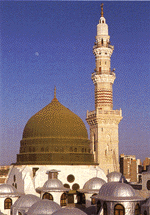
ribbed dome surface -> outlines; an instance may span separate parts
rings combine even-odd
[[[84,190],[91,191],[99,190],[100,189],[102,185],[106,183],[103,179],[96,177],[95,177],[91,179],[86,182],[83,188]]]
[[[24,195],[22,196],[18,199],[16,201],[13,205],[12,208],[27,208],[25,207],[29,208],[30,207],[35,203],[40,200],[40,198],[36,196],[31,194],[26,194],[28,195]]]
[[[52,215],[85,215],[87,214],[82,211],[76,208],[61,208],[61,209],[53,213]]]
[[[27,215],[40,215],[38,214],[43,215],[41,214],[46,215],[50,215],[54,212],[60,209],[61,208],[60,205],[59,205],[56,203],[50,200],[44,199],[45,200],[41,200],[32,205],[28,211]]]
[[[85,126],[82,120],[75,114],[65,107],[55,98],[54,98],[50,104],[49,104],[29,119],[24,129],[23,134],[23,138],[20,142],[20,152],[17,156],[17,164],[22,165],[30,164],[47,165],[53,164],[64,165],[90,165],[94,164],[94,159],[93,155],[90,150],[90,142],[88,139],[87,131]]]
[[[96,197],[98,199],[109,201],[126,201],[126,200],[131,201],[140,201],[144,199],[140,197],[130,185],[124,183],[116,182],[109,182],[105,184],[100,188],[99,193]]]
[[[115,172],[112,172],[107,175],[108,181],[109,182],[122,182],[122,179],[124,183],[126,181],[124,176],[119,172],[113,171]]]
[[[75,114],[67,108],[60,103],[57,99],[53,99],[52,102],[29,119],[24,129],[23,136],[23,140],[24,138],[43,137],[71,137],[76,138],[74,137],[81,138],[87,138],[87,131],[85,126],[82,120]]]
[[[17,195],[18,193],[16,189],[16,188],[11,185],[7,184],[0,184],[0,194],[8,194]]]

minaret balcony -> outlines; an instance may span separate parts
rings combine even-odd
[[[87,117],[87,119],[91,118],[95,118],[96,116],[103,115],[112,115],[110,116],[114,115],[117,115],[122,117],[122,110],[121,109],[119,110],[103,110],[100,108],[97,109],[97,115],[95,110],[93,111],[87,111],[86,119]]]

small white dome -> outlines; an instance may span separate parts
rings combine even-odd
[[[87,214],[82,211],[76,208],[61,208],[61,209],[53,213],[52,215],[85,215]]]
[[[91,191],[97,191],[95,190],[99,191],[99,189],[100,189],[102,185],[106,183],[103,179],[96,177],[94,177],[92,178],[86,182],[84,186],[83,187],[84,190]]]
[[[16,189],[16,188],[11,185],[7,184],[0,184],[0,195],[3,194],[17,195],[18,193]]]
[[[107,175],[108,181],[109,182],[122,182],[122,179],[124,183],[125,181],[125,177],[119,172],[113,171],[115,172],[112,172]]]
[[[50,200],[44,199],[45,200],[41,200],[33,204],[30,208],[27,213],[27,215],[50,215],[61,208],[61,206],[54,202]]]
[[[124,183],[114,182],[109,182],[105,184],[100,188],[99,193],[96,198],[108,201],[124,200],[135,201],[139,200],[140,201],[144,199],[138,195],[133,188],[129,185]]]
[[[69,191],[70,189],[64,187],[62,182],[58,179],[48,179],[43,186],[44,187],[40,187],[36,188],[36,191],[39,192],[44,191],[42,192],[55,191],[60,191],[64,192],[65,191]]]
[[[26,194],[28,195],[24,195],[22,196],[18,199],[16,201],[13,205],[12,208],[17,208],[15,209],[20,208],[29,208],[30,207],[35,203],[40,200],[40,198],[36,196],[31,194]]]
[[[64,188],[63,183],[58,179],[50,179],[46,181],[43,187],[44,188],[50,188],[48,189],[54,188],[58,188],[59,189]]]

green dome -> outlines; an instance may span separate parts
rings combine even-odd
[[[23,134],[22,140],[20,142],[20,152],[17,156],[17,160],[16,164],[49,164],[60,164],[64,165],[75,164],[81,164],[85,165],[94,164],[94,158],[91,152],[90,147],[90,141],[88,140],[88,136],[86,128],[82,120],[75,114],[67,108],[62,105],[55,97],[49,104],[29,119],[24,129]]]
[[[46,137],[73,138],[88,138],[88,136],[86,128],[83,122],[80,117],[79,117],[67,108],[60,103],[57,99],[53,99],[52,102],[45,107],[29,119],[24,129],[23,135],[23,139],[25,138]]]

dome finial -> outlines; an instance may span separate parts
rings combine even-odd
[[[100,6],[101,6],[101,16],[102,18],[104,13],[103,12],[103,4],[104,6],[103,2]]]
[[[52,101],[58,101],[56,97],[56,87],[55,85],[54,92],[54,97]]]
[[[56,99],[56,87],[55,85],[54,92],[54,99]]]

